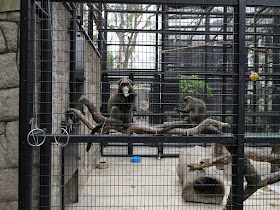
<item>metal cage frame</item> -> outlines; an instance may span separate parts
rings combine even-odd
[[[246,6],[280,6],[279,0],[230,0],[226,1],[218,0],[154,0],[138,0],[133,3],[164,4],[179,3],[192,5],[233,6],[236,15],[234,15],[234,72],[236,73],[233,79],[239,88],[234,90],[235,95],[234,103],[238,105],[234,110],[235,115],[233,124],[237,125],[234,129],[234,136],[169,136],[155,136],[151,138],[146,136],[134,137],[126,136],[128,137],[76,135],[71,134],[71,142],[76,143],[82,142],[85,143],[93,142],[105,144],[110,143],[128,143],[132,141],[135,143],[146,143],[148,142],[154,146],[158,146],[170,142],[171,139],[173,143],[198,143],[202,144],[211,143],[219,143],[232,144],[234,153],[232,173],[237,176],[233,176],[233,199],[234,209],[243,209],[243,204],[244,188],[243,184],[244,174],[244,145],[249,143],[252,144],[265,143],[272,144],[280,140],[276,137],[258,137],[245,135],[245,108],[243,105],[245,101],[245,30]],[[32,182],[30,173],[32,169],[32,149],[26,141],[30,128],[29,120],[27,115],[32,109],[32,104],[27,103],[27,96],[31,102],[32,100],[30,96],[25,94],[32,88],[28,81],[34,80],[30,63],[30,59],[33,55],[34,50],[34,46],[28,42],[34,35],[34,31],[32,27],[34,24],[32,17],[35,8],[34,0],[21,1],[21,6],[20,65],[20,112],[19,154],[20,160],[19,167],[19,209],[24,210],[30,209],[31,205],[31,189],[30,187]],[[53,134],[46,134],[46,143],[39,149],[43,155],[41,160],[43,177],[40,182],[42,186],[40,190],[41,202],[42,209],[49,209],[50,179],[49,177],[51,160],[48,156],[53,138]],[[41,97],[46,104],[51,103],[50,99],[51,89],[51,64],[46,60],[43,80],[50,82],[45,94]],[[89,0],[86,2],[97,3],[131,3],[129,0]],[[47,52],[52,53],[51,45],[48,42],[50,34],[45,34],[43,46]],[[47,16],[49,11],[48,1],[42,1],[42,11],[41,15]],[[51,106],[47,106],[41,107],[51,114]],[[41,122],[52,122],[48,115]],[[46,29],[50,27],[48,20],[43,25]],[[43,127],[50,132],[51,127]],[[83,2],[82,0],[78,0],[74,2]]]

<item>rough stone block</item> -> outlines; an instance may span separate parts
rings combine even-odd
[[[0,56],[0,64],[1,68],[0,75],[0,87],[1,89],[15,87],[19,87],[19,73],[17,69],[17,62],[16,53],[7,53],[9,54],[4,54]]]
[[[7,43],[9,51],[10,50],[16,51],[17,50],[18,38],[18,25],[15,23],[13,22],[4,21],[0,22],[0,27],[4,33]]]
[[[0,91],[0,113],[1,113],[0,117],[0,121],[7,121],[18,120],[19,114],[19,88],[13,88],[15,89],[1,90]]]
[[[0,202],[0,209],[7,210],[17,210],[18,208],[18,202],[16,201],[11,201],[7,202]]]
[[[0,20],[7,20],[8,15],[7,17],[8,14],[6,13],[0,13]]]
[[[0,8],[0,12],[13,11],[20,10],[20,0],[1,0]]]
[[[0,122],[0,135],[1,135],[5,132],[5,128],[6,124],[5,122]]]
[[[3,169],[7,167],[7,160],[6,162],[7,156],[7,141],[5,137],[5,135],[1,135],[0,138],[0,169]]]
[[[7,124],[6,132],[7,144],[7,167],[18,167],[18,158],[19,150],[18,145],[19,127],[19,123],[18,121],[14,121]]]
[[[11,169],[0,170],[0,184],[1,188],[0,193],[0,201],[14,201],[18,200],[18,169],[13,168]]]
[[[6,49],[5,41],[4,36],[2,31],[0,29],[0,53],[4,52]]]
[[[15,21],[16,22],[20,22],[20,12],[16,11],[17,12],[12,12],[8,13],[8,20]]]

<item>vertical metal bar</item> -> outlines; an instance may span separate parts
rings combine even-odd
[[[165,81],[164,72],[167,65],[166,63],[165,54],[162,54],[162,63],[161,70],[162,74],[160,76],[160,91],[159,95],[161,95],[158,102],[159,102],[159,111],[160,115],[159,119],[159,123],[163,123],[164,119],[163,112],[163,97],[166,97],[161,94],[164,93],[165,89],[165,84],[164,86]],[[167,5],[162,5],[162,31],[164,31],[168,29],[168,14],[165,13],[169,10],[168,9]],[[165,50],[165,44],[167,40],[167,36],[169,36],[165,33],[162,33],[162,51]]]
[[[268,69],[268,53],[265,53],[265,64],[264,68],[265,76],[265,87],[267,87],[268,83],[267,79]],[[265,103],[264,111],[267,112],[268,112],[268,96],[269,95],[265,94],[264,99],[264,105]],[[270,44],[270,38],[267,37],[269,36],[265,36],[265,46],[269,46]]]
[[[93,39],[93,15],[94,17],[93,11],[89,11],[88,14],[88,34],[91,39],[92,41]]]
[[[83,3],[80,3],[80,25],[83,25]]]
[[[52,131],[52,47],[51,24],[51,18],[50,5],[49,1],[41,1],[42,8],[49,13],[48,18],[42,19],[41,24],[41,86],[41,91],[40,122],[40,128],[46,128],[49,133],[53,132]],[[45,209],[43,210],[51,209],[51,142],[45,142],[40,148],[40,209]]]
[[[274,48],[273,51],[273,57],[272,55],[273,63],[273,74],[276,74],[273,78],[273,90],[272,94],[276,97],[273,97],[272,102],[272,111],[275,112],[280,112],[280,105],[279,107],[280,101],[279,93],[280,91],[280,75],[279,77],[280,69],[280,60],[279,58],[280,52],[279,48]],[[273,46],[279,46],[280,40],[280,35],[279,37],[280,30],[280,26],[279,28],[280,22],[280,18],[279,14],[280,10],[279,8],[274,8],[274,12],[275,16],[273,19]],[[280,128],[275,126],[280,124],[280,118],[274,117],[273,124],[273,132],[278,132]]]
[[[160,78],[159,74],[154,74],[154,81],[152,85],[151,86],[152,94],[151,99],[152,105],[152,109],[153,113],[157,113],[159,111],[160,107],[159,108],[160,94],[159,95],[160,87]],[[159,67],[159,54],[158,56],[159,50],[159,33],[156,33],[156,53],[155,57],[156,61],[155,68],[155,72],[157,72],[160,70]],[[156,21],[156,31],[158,31],[159,27],[159,6],[157,6]],[[158,124],[159,122],[159,117],[157,116],[153,116],[150,120],[149,118],[150,123],[154,124]]]
[[[34,76],[33,78],[34,68],[34,30],[35,24],[34,20],[35,8],[35,4],[33,0],[28,0],[26,1],[22,0],[21,4],[20,43],[20,81],[19,104],[19,162],[19,179],[18,192],[19,198],[18,205],[18,209],[24,210],[28,210],[32,208],[32,201],[31,203],[32,195],[32,148],[28,144],[26,138],[30,130],[29,119],[29,114],[33,112],[33,84]]]
[[[75,107],[75,93],[77,92],[76,89],[76,81],[75,77],[76,69],[76,42],[77,32],[76,34],[77,28],[77,13],[76,8],[72,8],[72,9],[71,13],[72,17],[70,24],[70,96],[69,94],[70,100],[70,107]]]
[[[227,45],[223,45],[223,56],[222,54],[223,59],[222,70],[223,68],[222,85],[222,122],[226,122],[226,90],[227,92],[226,87],[227,81],[226,74],[225,76],[228,67],[227,64]],[[227,13],[228,11],[226,6],[222,9],[224,10],[223,23],[223,31],[224,35],[223,36],[223,40],[227,42],[227,28],[228,22],[227,17],[228,19]]]
[[[257,89],[256,82],[253,82],[253,113],[257,113],[258,109],[257,108]],[[253,44],[256,49],[257,46],[257,25],[257,20],[256,15],[257,11],[255,6],[254,23],[254,34],[253,39],[254,43]],[[259,53],[256,51],[254,51],[254,63],[253,70],[254,72],[258,72],[259,62]],[[256,122],[256,117],[254,114],[253,119],[252,133],[253,132],[257,132],[256,127],[257,129]]]
[[[101,80],[102,88],[102,92],[101,90],[102,96],[102,102],[101,107],[102,113],[106,113],[108,112],[107,107],[107,103],[109,99],[110,95],[110,86],[106,71],[107,69],[107,41],[106,43],[107,37],[107,31],[105,31],[103,35],[104,35],[104,39],[102,39],[101,44],[101,64],[102,82]],[[104,20],[103,24],[100,24],[100,27],[105,27],[103,28],[107,29],[108,14],[106,6],[106,4],[101,4],[103,5],[104,15]]]
[[[234,205],[234,209],[243,209],[243,196],[244,192],[243,188],[244,176],[244,144],[245,122],[245,32],[246,10],[246,0],[239,0],[239,4],[235,7],[234,12],[234,51],[234,73],[233,82],[235,86],[233,89],[234,97],[234,116],[233,121],[234,125],[233,132],[237,139],[237,144],[235,148],[231,152],[234,154],[232,162],[232,175],[233,173],[232,182],[232,204]]]
[[[272,55],[273,63],[273,74],[276,74],[273,78],[272,103],[272,112],[280,112],[280,105],[279,107],[280,101],[279,93],[280,91],[280,77],[279,75],[280,71],[279,69],[280,65],[279,56],[280,52],[279,48],[275,48],[274,50],[273,48],[273,57]],[[280,40],[279,34],[280,32],[280,26],[279,28],[280,22],[280,18],[279,14],[280,10],[279,8],[274,8],[274,14],[278,14],[273,17],[273,46],[279,46]],[[279,127],[280,121],[279,117],[273,117],[272,124],[272,131],[275,132],[279,132]],[[271,153],[274,154],[279,154],[280,152],[280,145],[278,144],[274,144],[273,146],[272,144],[272,149]],[[278,164],[272,164],[271,167],[271,172],[276,172],[280,170],[280,165]]]
[[[204,73],[205,71],[204,80],[204,95],[202,97],[206,104],[208,103],[207,90],[208,77],[209,75],[207,74],[209,69],[208,67],[209,67],[209,49],[206,45],[204,49],[205,51],[204,62]],[[208,32],[210,31],[210,26],[209,24],[210,20],[208,12],[205,16],[205,33],[206,31],[205,38],[205,43],[209,43],[210,40]]]

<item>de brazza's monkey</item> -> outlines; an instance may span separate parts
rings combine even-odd
[[[173,110],[183,114],[183,118],[187,117],[187,120],[192,124],[198,124],[202,122],[205,119],[206,115],[206,105],[204,101],[200,99],[189,96],[186,96],[184,99],[184,104],[185,102],[186,106],[184,109],[178,108],[176,108]]]
[[[133,114],[133,110],[135,103],[136,94],[134,89],[133,86],[133,82],[129,79],[122,79],[118,81],[118,85],[117,92],[115,93],[109,98],[108,103],[108,114],[109,112],[111,118],[114,118],[120,120],[125,124],[131,123],[132,122]],[[100,128],[102,128],[103,124],[99,124],[92,130],[91,134],[95,134]],[[91,147],[91,143],[88,143],[86,150],[88,152]]]
[[[108,102],[108,111],[110,115],[111,118],[119,119],[120,120],[124,123],[130,123],[132,122],[133,114],[133,109],[135,105],[135,101],[136,95],[135,91],[133,87],[133,82],[129,79],[122,79],[118,81],[118,88],[116,93],[111,96]]]
[[[190,96],[186,96],[184,99],[184,103],[186,104],[185,108],[174,108],[174,111],[176,111],[183,114],[183,118],[187,118],[187,121],[194,126],[200,123],[205,119],[206,115],[206,105],[204,101]],[[169,126],[164,128],[158,133],[161,134],[162,134],[170,130],[178,127],[179,126],[185,126],[183,125],[171,125]]]

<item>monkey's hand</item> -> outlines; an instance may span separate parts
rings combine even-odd
[[[175,107],[174,110],[174,112],[181,113],[189,114],[188,113],[190,112],[185,109]]]
[[[182,111],[181,108],[179,108],[175,107],[173,111],[177,113],[180,113]]]

